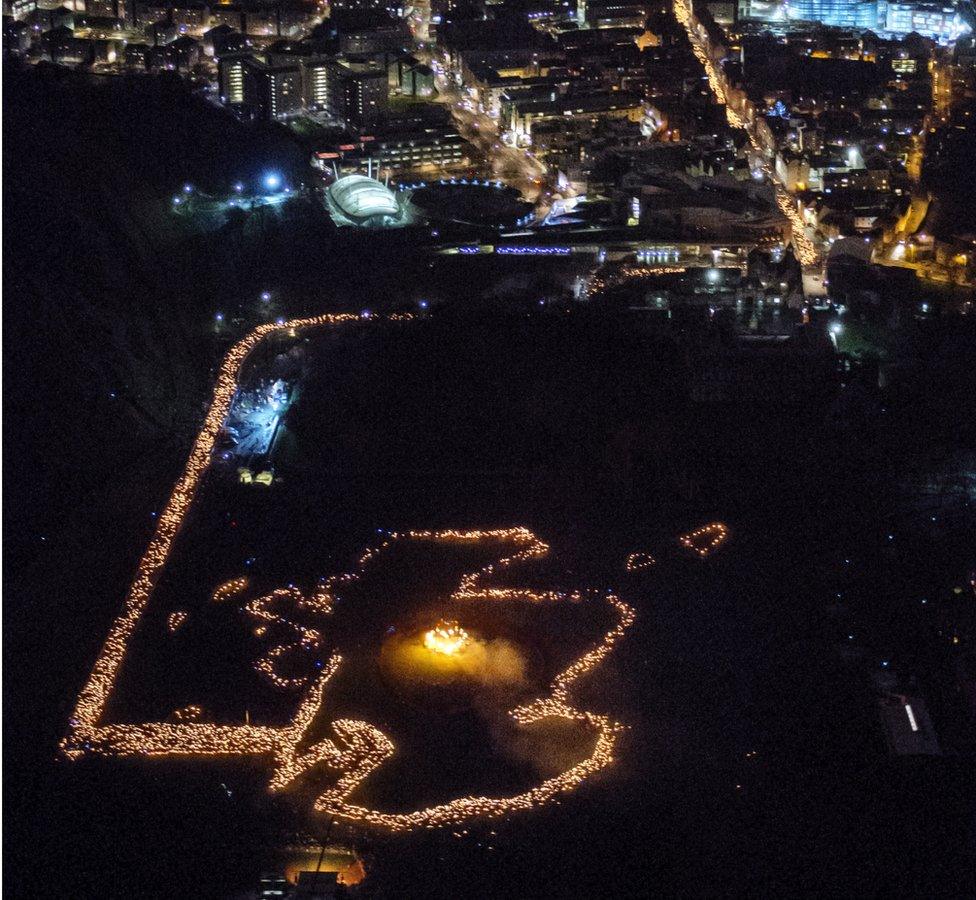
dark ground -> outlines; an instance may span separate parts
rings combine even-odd
[[[644,581],[619,582],[640,617],[607,673],[608,704],[631,725],[619,767],[558,807],[454,838],[447,832],[364,842],[370,874],[362,893],[383,896],[604,896],[769,894],[971,896],[975,826],[973,723],[956,691],[947,628],[975,639],[972,594],[952,594],[974,566],[973,513],[946,503],[924,509],[913,486],[943,472],[973,469],[973,342],[967,332],[950,365],[934,365],[885,400],[891,416],[878,428],[824,426],[837,386],[813,402],[691,403],[685,387],[702,348],[645,333],[620,313],[545,314],[535,319],[473,312],[467,301],[482,290],[484,271],[447,269],[437,289],[457,302],[424,327],[329,350],[289,425],[295,444],[282,462],[284,493],[301,529],[313,528],[320,508],[328,524],[319,539],[352,554],[374,527],[525,524],[553,543],[554,553],[594,579],[609,575],[634,548],[659,551],[663,564]],[[84,178],[75,199],[54,203],[65,177],[39,161],[45,129],[32,142],[22,135],[5,152],[5,171],[33,172],[44,200],[32,205],[23,187],[5,193],[5,411],[7,423],[5,522],[5,887],[11,896],[222,897],[253,885],[268,846],[295,825],[298,809],[266,798],[260,765],[65,763],[55,753],[65,723],[189,445],[218,348],[212,334],[213,297],[188,288],[172,311],[161,239],[146,242],[159,257],[144,265],[111,255],[112,237],[82,255],[117,279],[106,285],[59,252],[104,221]],[[947,754],[937,759],[892,759],[883,744],[869,677],[883,657],[919,683]],[[397,301],[427,288],[416,252],[393,247],[362,268],[371,303],[386,280],[399,283]],[[665,552],[679,530],[718,517],[734,530],[729,545],[706,563]],[[330,300],[345,276],[330,243],[313,265]],[[31,106],[11,103],[8,83],[5,129],[31,118]],[[118,381],[131,386],[121,408],[102,396]],[[293,297],[304,303],[313,283],[307,271]],[[837,651],[853,630],[857,655]],[[190,267],[175,283],[193,285]]]

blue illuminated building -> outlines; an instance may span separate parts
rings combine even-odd
[[[879,28],[879,4],[879,0],[790,0],[788,7],[790,20],[814,21],[837,27],[875,29]]]
[[[954,2],[931,2],[927,0],[788,0],[788,15],[791,20],[817,22],[830,26],[860,30],[871,30],[880,34],[903,35],[913,31],[941,42],[955,40],[969,29]]]

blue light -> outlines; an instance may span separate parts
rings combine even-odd
[[[215,318],[217,322],[221,322],[225,319],[222,313],[219,312],[215,314]]]
[[[420,300],[422,301],[419,301],[419,307],[422,309],[427,309],[428,307],[428,301],[424,300]]]
[[[238,193],[242,193],[244,189],[243,183],[237,182],[234,186],[234,190]]]
[[[264,187],[270,191],[276,191],[281,187],[282,181],[281,176],[276,173],[269,173],[264,176],[263,181]]]
[[[192,185],[188,184],[185,184],[183,188],[184,193],[188,194],[192,193],[193,189]]]
[[[268,303],[271,299],[271,294],[267,291],[263,291],[260,296],[262,301]]]
[[[521,255],[568,255],[572,252],[570,247],[530,246],[500,246],[496,248],[496,253],[500,254]]]

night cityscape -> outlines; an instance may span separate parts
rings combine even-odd
[[[976,4],[955,0],[3,0],[5,894],[23,898],[350,898],[858,897],[976,898]]]

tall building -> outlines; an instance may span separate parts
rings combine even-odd
[[[820,22],[831,26],[851,28],[860,28],[877,30],[879,26],[879,0],[790,0],[788,7],[789,18],[795,20]]]
[[[955,4],[947,2],[918,2],[918,0],[904,0],[897,2],[888,1],[885,5],[883,29],[889,32],[906,34],[912,32],[941,41],[955,40],[969,29],[957,10]]]
[[[280,119],[299,112],[302,107],[302,82],[301,71],[298,65],[269,66],[255,61],[245,61],[244,89],[245,102],[259,111],[264,118]]]
[[[358,126],[374,120],[388,107],[389,89],[388,73],[385,66],[373,63],[348,59],[339,57],[326,60],[324,78],[316,73],[313,77],[313,84],[320,88],[324,83],[325,95],[324,108],[334,117],[345,124]]]
[[[856,29],[866,29],[892,35],[903,35],[913,32],[944,42],[955,40],[969,29],[954,3],[949,0],[936,1],[926,0],[788,0],[789,19],[818,22],[831,26]],[[747,18],[763,18],[745,11],[742,6],[758,9],[765,0],[740,0],[740,16]]]
[[[330,59],[313,58],[303,61],[304,79],[304,97],[306,105],[312,109],[325,110],[329,109],[329,71]]]
[[[220,58],[218,65],[219,87],[221,101],[225,104],[243,104],[245,100],[244,80],[245,76],[245,62],[248,57],[244,56],[232,56]]]
[[[326,111],[342,125],[358,128],[373,122],[387,110],[390,87],[386,66],[375,62],[303,53],[287,53],[288,47],[277,45],[266,53],[264,62],[248,54],[229,54],[218,59],[220,99],[225,105],[245,104],[266,118],[282,119],[305,108]]]

